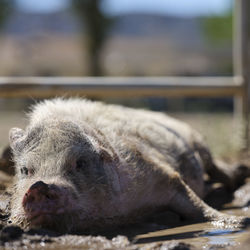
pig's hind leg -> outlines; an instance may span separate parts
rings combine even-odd
[[[250,224],[250,219],[245,217],[236,216],[230,215],[225,214],[218,211],[209,206],[195,194],[193,190],[180,178],[176,178],[174,187],[176,192],[175,193],[170,201],[168,201],[168,207],[173,211],[181,215],[184,219],[193,221],[197,222],[206,221],[210,221],[215,225],[220,227],[229,228],[227,227],[236,228],[240,228]]]
[[[246,165],[242,164],[229,164],[222,161],[213,159],[213,158],[209,150],[203,143],[199,141],[194,143],[194,149],[199,155],[203,163],[205,171],[209,175],[212,182],[219,182],[224,184],[226,188],[227,188],[231,191],[235,190],[236,189],[241,185],[244,183],[245,179],[249,177],[250,175],[250,167]]]
[[[168,164],[163,161],[155,161],[151,157],[151,163],[154,162],[154,169],[153,173],[155,182],[154,191],[155,194],[154,197],[161,197],[161,205],[166,208],[180,215],[183,219],[198,222],[205,221],[209,221],[218,226],[223,227],[228,227],[239,228],[244,226],[250,222],[248,218],[224,214],[214,209],[205,203],[184,181],[179,173],[171,168]]]

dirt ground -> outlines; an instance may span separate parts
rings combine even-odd
[[[12,182],[13,174],[13,169],[9,160],[10,155],[8,151],[3,152],[8,143],[8,131],[12,126],[24,127],[26,123],[23,114],[19,112],[1,112],[0,140],[1,154],[4,153],[0,161],[0,249],[132,249],[231,249],[249,249],[250,243],[250,229],[224,228],[219,228],[209,223],[194,223],[191,221],[182,221],[177,214],[170,212],[161,213],[147,219],[142,223],[97,233],[93,235],[61,235],[56,232],[50,231],[43,229],[32,229],[28,231],[24,231],[20,228],[8,224],[8,216],[5,212],[4,208],[8,201],[8,196],[4,195],[6,190]],[[221,158],[239,160],[240,136],[240,131],[236,129],[239,125],[233,120],[233,116],[229,114],[219,114],[215,115],[201,114],[196,114],[191,116],[180,114],[175,114],[175,116],[186,121],[203,133],[207,138],[208,143],[212,149],[213,154]],[[250,217],[250,179],[246,179],[244,183],[238,187],[235,191],[229,191],[220,183],[213,183],[210,179],[209,184],[209,191],[206,197],[205,201],[212,206],[227,213],[232,214],[242,215]],[[250,162],[247,154],[240,160],[246,164]]]

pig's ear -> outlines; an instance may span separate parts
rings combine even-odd
[[[19,128],[12,128],[9,133],[9,137],[10,145],[12,149],[15,149],[17,145],[17,142],[21,140],[20,139],[24,137],[24,132],[25,134],[24,130],[23,130]]]

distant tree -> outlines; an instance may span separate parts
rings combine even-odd
[[[89,71],[92,76],[99,76],[103,74],[103,73],[100,61],[100,57],[101,53],[104,43],[107,38],[110,28],[113,22],[113,19],[107,16],[102,10],[101,6],[102,0],[72,0],[73,9],[81,23],[83,31],[87,38],[87,49],[89,56]]]
[[[232,42],[233,22],[233,17],[232,10],[231,10],[226,13],[225,14],[220,16],[216,16],[206,17],[202,19],[202,25],[205,37],[208,41],[214,44],[222,44],[226,42]]]
[[[12,11],[13,10],[15,1],[13,0],[0,0],[0,30],[2,29],[7,19]]]

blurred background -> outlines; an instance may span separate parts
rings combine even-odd
[[[188,76],[232,75],[232,0],[213,0],[207,1],[191,0],[187,1],[183,0],[74,0],[45,0],[41,1],[23,0],[0,0],[1,7],[0,21],[1,25],[0,66],[0,75],[17,76],[79,76],[94,75],[123,76],[151,76],[180,75]]]
[[[41,1],[23,0],[0,0],[0,76],[171,76],[233,76],[232,55],[232,22],[233,0],[212,0],[208,1],[192,0],[61,0],[45,0]],[[233,98],[159,98],[155,97],[143,99],[102,99],[107,102],[118,103],[134,107],[140,107],[167,112],[186,121],[203,133],[212,149],[213,153],[221,157],[226,157],[237,154],[241,146],[241,125],[233,116]],[[26,123],[24,116],[28,105],[37,100],[30,99],[0,99],[0,148],[3,149],[8,143],[8,131],[10,127],[16,126],[23,127]]]

